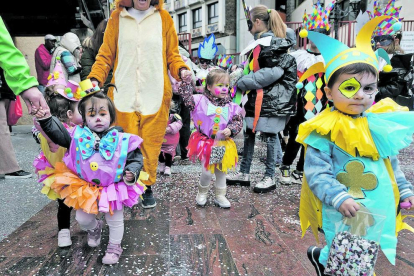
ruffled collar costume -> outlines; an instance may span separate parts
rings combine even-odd
[[[304,236],[306,229],[310,226],[315,237],[318,241],[318,228],[323,228],[327,244],[322,250],[318,261],[326,266],[330,246],[335,235],[335,224],[343,219],[339,212],[335,212],[346,198],[351,198],[369,210],[381,210],[386,217],[386,221],[382,230],[380,244],[383,252],[391,263],[395,264],[396,249],[398,232],[403,229],[414,231],[409,225],[403,222],[404,216],[397,212],[400,200],[412,195],[412,186],[405,178],[399,167],[395,156],[403,149],[410,145],[414,131],[414,113],[410,112],[388,98],[377,103],[359,116],[350,116],[335,109],[326,109],[317,116],[300,125],[297,141],[303,144],[307,149],[306,159],[313,164],[315,168],[306,167],[305,160],[305,175],[302,187],[299,213],[302,231]],[[356,48],[349,48],[340,42],[322,34],[314,32],[301,31],[301,36],[307,36],[318,45],[327,65],[316,64],[307,71],[307,75],[322,70],[326,72],[325,78],[327,82],[335,71],[347,65],[355,63],[365,63],[369,64],[378,70],[378,56],[383,56],[384,52],[374,53],[371,47],[371,34],[378,25],[390,17],[382,16],[369,21],[361,30],[356,39]],[[371,228],[367,227],[367,233],[366,238],[374,240]],[[326,172],[319,171],[326,164]],[[330,182],[329,186],[324,186],[323,181]],[[331,212],[335,214],[335,218],[327,214]]]

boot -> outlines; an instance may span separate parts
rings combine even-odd
[[[225,195],[226,195],[226,187],[224,188],[217,188],[216,186],[215,191],[215,199],[214,201],[216,205],[222,208],[230,208],[231,206],[230,202],[227,199]]]
[[[208,192],[210,187],[209,185],[207,186],[202,186],[200,183],[198,186],[198,192],[196,197],[196,201],[197,205],[204,207],[206,205]]]

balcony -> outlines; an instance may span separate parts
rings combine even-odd
[[[214,24],[207,25],[206,29],[206,33],[208,34],[215,33],[219,32],[219,26],[218,22],[216,23],[212,23]]]
[[[198,28],[192,29],[191,32],[192,37],[198,37],[202,36],[202,28],[200,27]]]
[[[178,0],[174,1],[174,9],[177,10],[185,8],[185,0]]]
[[[200,3],[203,1],[197,0],[188,0],[188,5],[191,5]]]

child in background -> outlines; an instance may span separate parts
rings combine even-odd
[[[139,147],[143,140],[138,136],[122,132],[116,127],[112,126],[115,120],[115,108],[113,102],[97,87],[93,87],[89,79],[80,83],[82,94],[86,94],[79,103],[79,111],[82,116],[83,126],[77,126],[69,132],[55,117],[46,117],[43,110],[37,110],[36,117],[43,130],[51,139],[55,143],[68,150],[63,160],[64,163],[56,163],[56,169],[55,180],[52,187],[60,196],[68,206],[76,209],[76,219],[82,229],[88,231],[88,245],[92,247],[98,247],[101,241],[102,221],[95,218],[98,212],[103,212],[109,227],[109,243],[105,255],[101,261],[105,264],[114,264],[118,262],[123,250],[121,244],[124,232],[123,211],[124,206],[131,207],[138,203],[139,198],[144,190],[144,186],[141,182],[137,182],[143,163],[143,158]]]
[[[325,267],[329,268],[328,255],[333,240],[336,234],[336,224],[349,218],[345,224],[358,223],[358,227],[366,230],[366,239],[372,240],[378,236],[373,225],[358,219],[358,214],[372,210],[384,210],[385,222],[381,232],[380,247],[390,262],[395,265],[397,241],[396,233],[403,229],[409,229],[402,219],[398,206],[401,201],[414,207],[414,198],[413,187],[406,179],[399,166],[397,156],[400,150],[410,145],[414,131],[414,113],[408,112],[408,108],[399,106],[389,98],[372,105],[378,90],[378,55],[390,62],[385,51],[373,52],[371,46],[371,34],[378,24],[391,18],[385,15],[374,19],[365,24],[356,38],[356,48],[350,48],[338,41],[321,33],[301,30],[301,37],[308,36],[317,46],[324,58],[326,66],[320,63],[309,68],[306,74],[310,75],[321,68],[325,71],[326,83],[325,91],[328,99],[332,101],[334,107],[326,109],[317,116],[300,125],[297,140],[306,147],[304,171],[299,214],[303,233],[310,225],[316,239],[319,227],[323,229],[327,245],[322,249],[313,246],[309,247],[307,254],[318,275],[324,275]],[[365,265],[366,259],[359,261],[356,250],[345,254],[355,259],[355,265]],[[350,270],[340,274],[352,275]],[[327,215],[331,212],[335,217]]]
[[[229,94],[229,75],[222,69],[213,69],[208,74],[206,78],[206,84],[204,94],[192,95],[193,88],[191,84],[182,83],[179,89],[178,94],[182,95],[184,102],[189,108],[191,112],[192,119],[197,130],[191,135],[188,147],[188,155],[191,161],[198,159],[202,162],[202,171],[196,199],[197,206],[205,206],[207,201],[207,196],[212,175],[215,174],[216,178],[215,189],[215,204],[222,208],[230,208],[231,204],[226,197],[226,174],[229,169],[234,169],[238,161],[237,148],[232,138],[240,132],[242,128],[242,119],[241,109],[237,104],[233,103]]]
[[[166,127],[166,132],[159,157],[159,172],[167,176],[171,176],[171,168],[173,159],[176,153],[176,148],[179,142],[180,138],[180,134],[179,132],[183,125],[181,118],[175,108],[176,106],[173,100],[172,102],[171,100],[170,113],[167,129]]]
[[[34,121],[35,128],[39,131],[37,138],[40,142],[41,152],[34,160],[33,165],[39,178],[39,182],[44,183],[41,192],[47,196],[52,200],[57,200],[58,206],[57,216],[58,224],[58,247],[66,247],[72,244],[70,232],[70,215],[72,208],[64,204],[62,199],[50,188],[55,178],[55,166],[57,162],[62,162],[63,157],[66,152],[66,148],[63,148],[53,143],[40,127],[38,123]],[[50,74],[48,83],[46,86],[46,99],[52,115],[58,118],[65,128],[69,130],[82,123],[82,118],[78,111],[78,103],[80,99],[80,95],[77,91],[78,87],[77,83],[70,81],[66,83],[62,71],[60,59],[57,59],[54,71]]]

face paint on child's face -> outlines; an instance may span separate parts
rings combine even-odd
[[[216,95],[217,96],[218,96],[223,93],[224,94],[228,94],[229,88],[228,84],[224,84],[221,83],[217,84],[216,85],[214,91]]]
[[[353,77],[353,78],[346,80],[340,84],[339,88],[338,88],[341,93],[346,97],[349,99],[351,98],[360,90],[361,86],[361,85],[358,80]]]
[[[217,82],[212,85],[207,87],[211,94],[216,97],[219,98],[224,98],[228,96],[229,90],[229,79],[228,75],[224,75],[226,76],[220,78]]]
[[[92,107],[92,101],[88,102],[85,107],[86,113],[85,120],[86,118],[86,124],[91,130],[99,133],[104,131],[108,129],[109,128],[111,119],[108,107],[108,103],[106,99],[95,99],[95,103]]]
[[[344,113],[351,115],[357,115],[362,113],[371,106],[375,98],[375,94],[377,91],[377,76],[367,73],[361,74],[343,74],[339,76],[337,81],[336,81],[331,89],[326,87],[325,91],[328,98],[334,102],[335,108]]]

